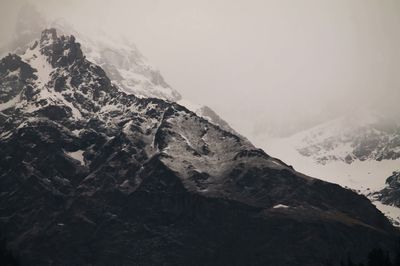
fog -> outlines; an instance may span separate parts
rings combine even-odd
[[[357,109],[378,109],[388,114],[399,113],[400,85],[400,0],[304,0],[300,1],[278,0],[217,0],[209,1],[169,0],[115,1],[97,0],[70,0],[66,1],[37,0],[31,1],[48,18],[64,18],[78,29],[89,33],[96,27],[114,36],[122,35],[133,41],[146,57],[159,68],[168,83],[189,100],[210,106],[236,129],[245,135],[276,133],[290,133],[321,121],[352,112]],[[1,0],[0,13],[0,44],[6,42],[12,35],[19,7],[24,1]]]

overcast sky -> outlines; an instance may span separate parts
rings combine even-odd
[[[169,84],[179,91],[184,97],[195,102],[208,105],[229,122],[241,133],[250,134],[256,129],[281,126],[288,128],[338,115],[356,108],[378,106],[399,111],[400,87],[400,1],[396,0],[174,0],[67,0],[63,1],[35,0],[34,2],[43,13],[52,18],[63,17],[79,29],[86,30],[96,27],[115,35],[123,34],[135,42],[144,55],[159,69]],[[0,30],[4,41],[11,32],[18,4],[23,1],[0,0]]]

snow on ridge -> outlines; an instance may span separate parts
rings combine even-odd
[[[42,56],[40,52],[41,47],[50,45],[54,42],[53,35],[49,32],[43,35],[40,44],[36,40],[45,28],[55,28],[59,36],[62,35],[68,36],[73,35],[81,46],[82,51],[87,59],[97,65],[101,66],[113,84],[115,84],[127,94],[133,94],[140,98],[158,98],[170,101],[177,101],[182,97],[177,91],[167,84],[157,68],[150,64],[146,57],[143,56],[135,45],[122,37],[115,36],[109,33],[93,31],[87,32],[79,32],[76,30],[64,20],[58,19],[51,21],[47,21],[44,19],[38,19],[40,23],[32,28],[26,24],[26,29],[22,29],[15,37],[15,42],[22,47],[12,47],[15,51],[20,50],[18,54],[26,53],[22,55],[23,60],[28,63],[38,71],[34,74],[38,76],[37,83],[45,85],[49,82],[52,70],[45,57]],[[31,33],[28,39],[21,33],[26,30]],[[25,51],[27,47],[32,47],[32,49]],[[67,49],[64,53],[64,55],[68,53]]]
[[[21,72],[21,69],[19,68],[15,69],[17,70],[11,71],[8,70],[8,76],[15,76],[19,77]]]
[[[285,209],[289,208],[289,206],[282,204],[278,204],[274,206],[273,205],[273,209]]]
[[[34,48],[32,50],[32,46],[26,50],[26,52],[21,56],[22,60],[31,65],[32,68],[36,69],[35,75],[38,77],[37,82],[43,86],[44,86],[50,81],[51,77],[51,72],[54,70],[50,63],[47,61],[47,57],[40,52],[39,44],[35,42],[37,44],[33,44]]]
[[[54,88],[50,88],[48,84],[51,80],[52,74],[55,70],[49,62],[46,55],[42,54],[38,40],[34,40],[29,46],[26,50],[21,56],[22,61],[28,64],[34,69],[36,70],[34,73],[38,78],[34,81],[38,88],[40,89],[37,102],[41,99],[45,99],[48,100],[47,104],[61,104],[71,109],[72,115],[73,118],[78,119],[82,118],[81,112],[70,102],[66,100],[62,93],[54,91]],[[18,96],[6,103],[0,105],[0,111],[9,108],[13,106],[20,101],[20,96]],[[21,108],[26,108],[28,112],[33,112],[43,107],[44,106],[39,106],[29,103],[23,102],[25,103],[21,103]],[[70,79],[68,79],[69,84]]]
[[[13,107],[19,102],[21,97],[20,98],[20,94],[19,94],[10,100],[4,103],[0,103],[0,112]]]
[[[67,35],[73,35],[80,44],[83,52],[88,60],[102,67],[111,81],[128,94],[133,94],[139,98],[148,97],[153,97],[171,101],[176,101],[181,99],[181,94],[166,83],[157,68],[150,64],[146,57],[142,55],[136,46],[132,43],[127,41],[120,37],[113,36],[104,32],[92,32],[84,34],[77,31],[71,26],[61,20],[50,23],[60,34]]]

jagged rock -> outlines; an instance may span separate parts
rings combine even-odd
[[[395,171],[391,176],[386,179],[386,187],[376,194],[379,199],[383,203],[387,205],[392,205],[398,207],[400,207],[400,173],[399,171]]]

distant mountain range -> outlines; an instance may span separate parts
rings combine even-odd
[[[380,161],[383,160],[395,160],[400,158],[400,123],[396,120],[391,120],[376,114],[363,112],[333,120],[296,135],[302,139],[296,151],[305,156],[310,157],[318,163],[325,164],[331,161],[343,161],[349,164],[357,160],[361,161],[372,160]]]

